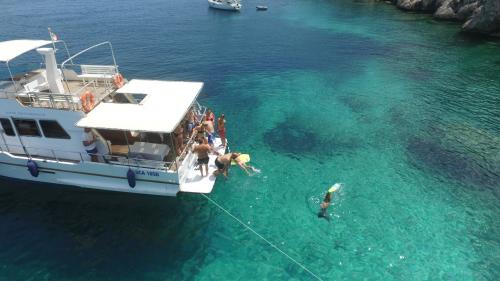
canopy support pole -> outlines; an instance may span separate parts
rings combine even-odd
[[[18,88],[17,83],[15,83],[11,70],[9,64],[9,62],[6,62],[6,64],[8,71],[10,75],[10,77],[16,91],[18,90]]]

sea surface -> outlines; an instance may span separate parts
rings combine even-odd
[[[48,39],[47,26],[67,43],[72,54],[100,41],[112,41],[119,66],[126,78],[203,81],[206,85],[199,101],[226,115],[230,150],[250,153],[254,165],[263,171],[250,177],[233,167],[227,180],[218,179],[211,198],[323,280],[498,280],[500,275],[500,41],[461,34],[457,23],[436,22],[429,15],[405,13],[386,3],[357,0],[244,0],[240,14],[209,9],[206,0],[81,1],[69,0],[24,1],[0,0],[0,39]],[[273,248],[206,199],[196,194],[181,194],[175,198],[129,195],[28,184],[2,180],[0,184],[0,280],[314,280],[313,276]],[[335,182],[345,183],[328,210],[330,221],[317,218],[318,206],[328,188]],[[257,13],[255,5],[266,4],[270,10]],[[95,62],[104,62],[104,53],[95,52]]]

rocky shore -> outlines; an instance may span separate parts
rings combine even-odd
[[[402,10],[433,13],[433,16],[438,19],[459,21],[463,23],[462,30],[466,32],[477,33],[500,37],[500,0],[388,0]]]

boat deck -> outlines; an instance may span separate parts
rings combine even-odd
[[[215,183],[216,178],[212,173],[217,170],[215,164],[215,160],[217,156],[213,154],[209,156],[209,162],[208,167],[209,171],[208,176],[202,177],[196,161],[198,159],[194,154],[194,161],[191,161],[190,165],[184,180],[180,184],[180,192],[203,193],[210,193],[212,190]],[[222,146],[220,138],[216,137],[214,143],[214,145],[218,153],[224,154],[227,148]]]

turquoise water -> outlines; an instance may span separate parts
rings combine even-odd
[[[249,178],[237,169],[231,169],[229,180],[219,179],[211,197],[324,280],[496,280],[500,274],[500,42],[461,35],[457,24],[433,21],[428,15],[402,13],[390,5],[348,0],[324,1],[302,0],[268,0],[269,11],[256,13],[254,6],[263,1],[244,0],[244,9],[238,14],[209,10],[205,1],[154,0],[111,3],[50,0],[27,4],[16,1],[1,1],[0,40],[19,38],[45,38],[48,25],[75,51],[104,40],[113,42],[120,68],[126,77],[205,81],[205,89],[201,101],[226,114],[231,150],[248,152],[262,173]],[[183,194],[175,198],[166,198],[51,188],[1,181],[0,196],[0,280],[312,280],[311,276],[200,196]],[[330,222],[315,217],[325,190],[334,182],[345,183],[329,208]]]

